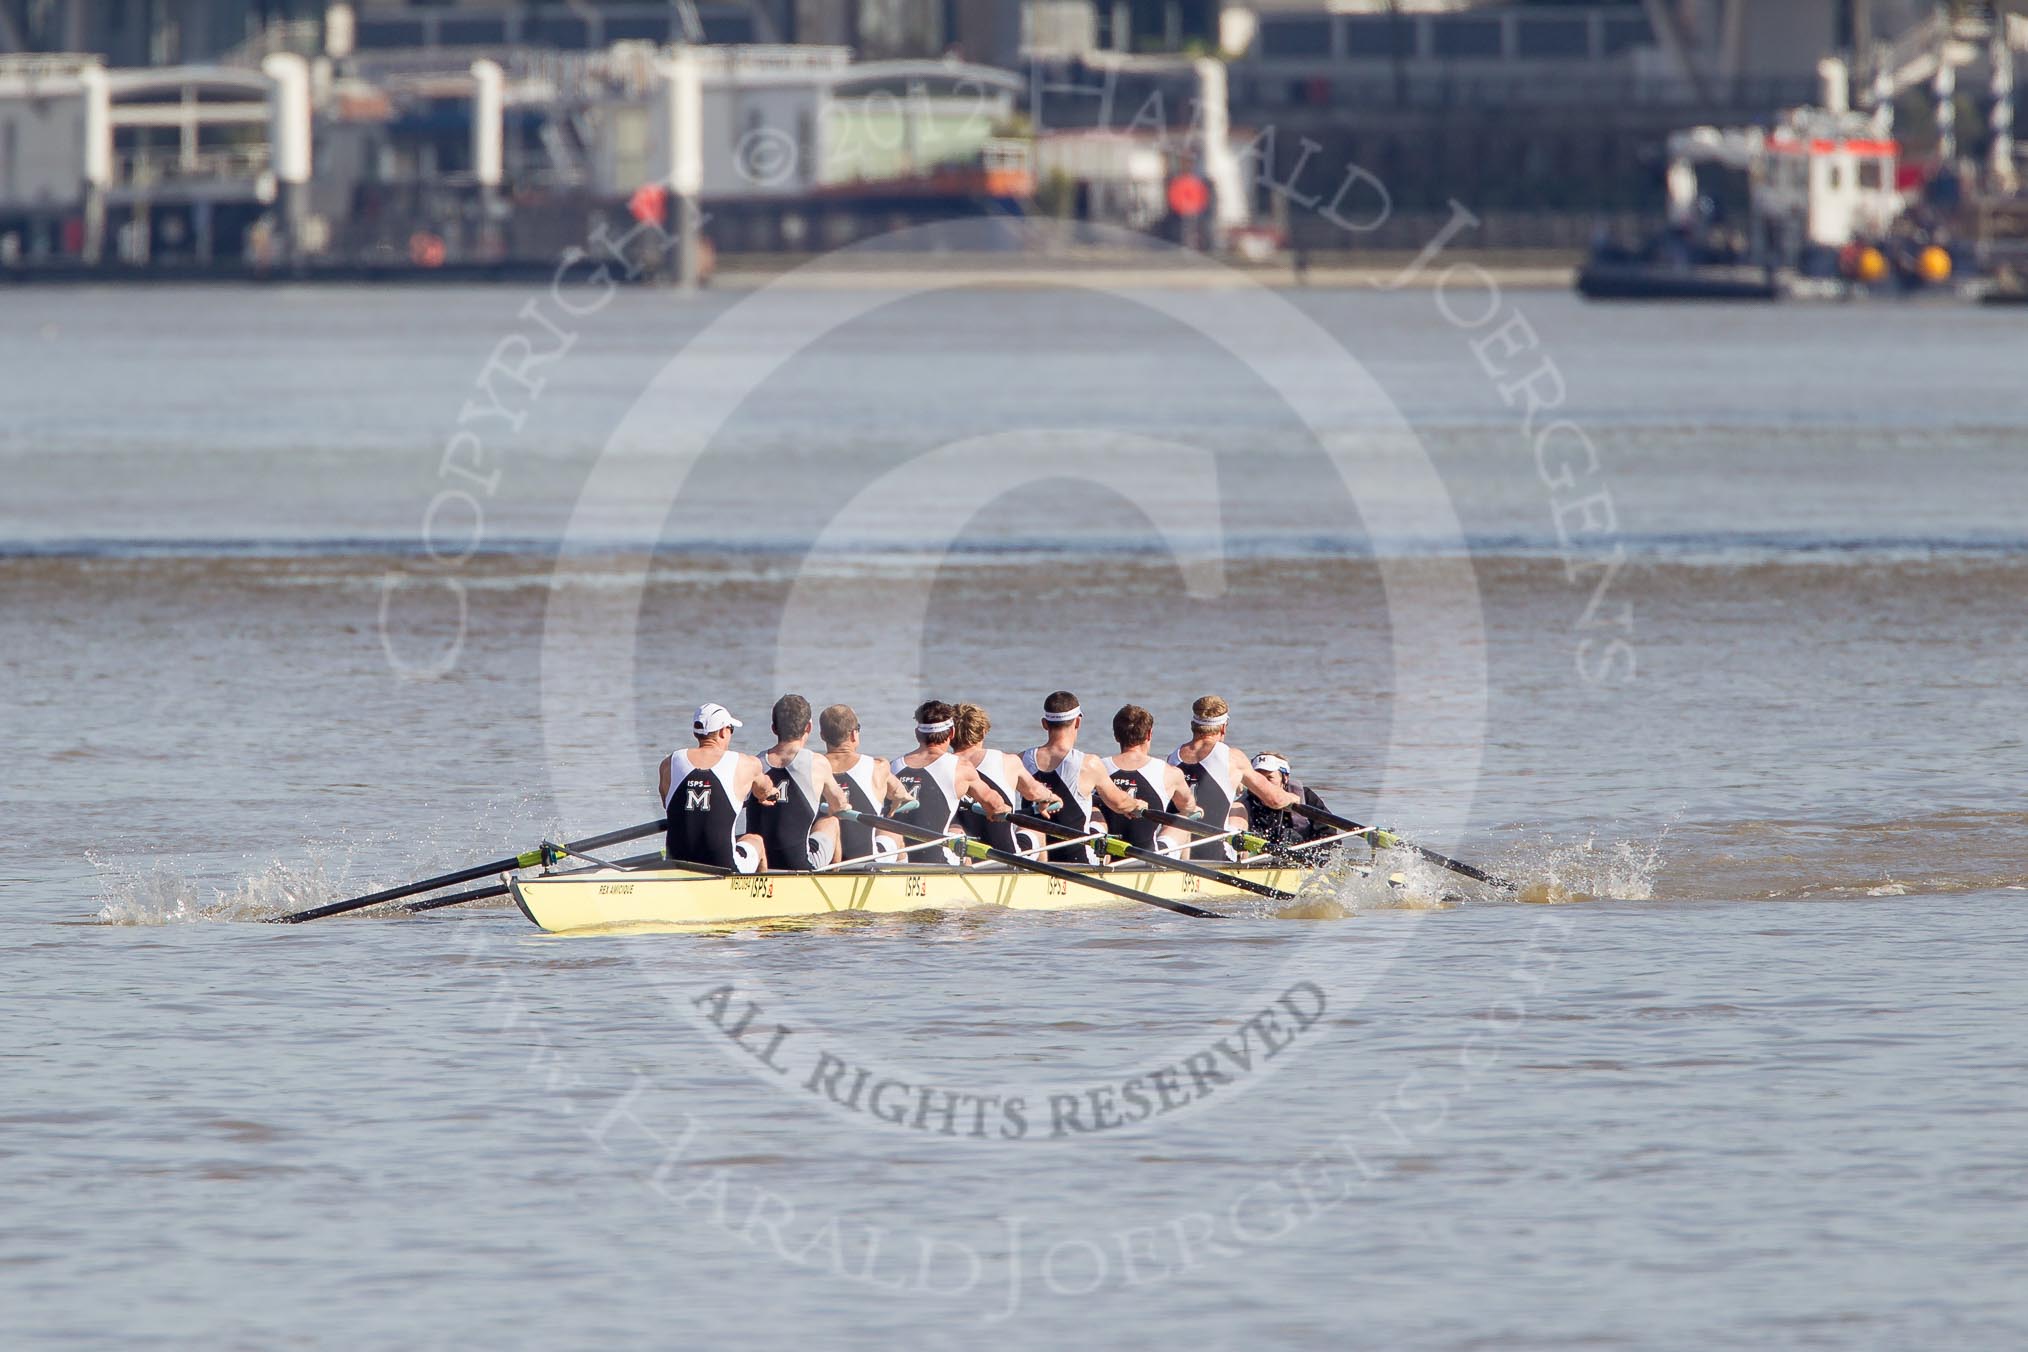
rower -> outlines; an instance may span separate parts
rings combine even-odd
[[[850,705],[836,704],[824,710],[817,723],[826,748],[824,755],[852,810],[868,814],[888,813],[909,800],[909,790],[892,773],[887,761],[860,751],[860,722]],[[838,859],[873,862],[876,856],[884,858],[900,855],[901,838],[856,820],[840,821]]]
[[[1029,773],[1047,787],[1063,805],[1054,815],[1057,822],[1081,835],[1091,833],[1095,819],[1094,800],[1126,817],[1138,816],[1144,806],[1137,797],[1115,785],[1107,776],[1099,758],[1078,750],[1075,745],[1082,722],[1082,708],[1073,693],[1059,690],[1046,697],[1041,721],[1046,737],[1044,743],[1023,753],[1022,763]],[[1046,855],[1051,862],[1088,864],[1096,861],[1090,844],[1057,846]]]
[[[992,723],[982,706],[961,702],[954,709],[953,751],[959,758],[975,767],[983,780],[1011,805],[1025,801],[1041,805],[1047,815],[1062,805],[1060,799],[1026,770],[1019,757],[984,746]],[[1039,850],[1044,842],[1035,831],[1015,828],[1010,822],[990,820],[978,807],[967,805],[959,813],[959,824],[973,837],[997,849],[1027,854]]]
[[[1100,762],[1103,771],[1116,787],[1134,796],[1147,808],[1187,815],[1197,808],[1187,777],[1179,767],[1153,759],[1150,753],[1154,726],[1153,716],[1139,705],[1127,704],[1116,713],[1111,724],[1120,752]],[[1160,827],[1150,819],[1129,817],[1105,805],[1104,812],[1108,832],[1137,847],[1171,853],[1190,839],[1188,833],[1176,827]]]
[[[730,749],[732,731],[744,725],[720,704],[708,703],[699,706],[692,719],[696,748],[674,750],[660,765],[659,789],[667,818],[665,853],[670,860],[751,873],[767,867],[766,849],[760,834],[743,831],[746,804],[772,805],[777,797],[775,786],[759,759]]]
[[[779,791],[777,802],[754,813],[756,831],[763,837],[767,856],[778,870],[798,870],[823,867],[844,856],[838,855],[840,820],[834,815],[820,817],[820,805],[828,804],[834,813],[850,806],[829,762],[806,748],[811,728],[811,706],[805,697],[787,693],[778,699],[771,710],[771,725],[778,742],[758,757]]]
[[[1171,754],[1167,761],[1182,770],[1197,798],[1206,825],[1225,830],[1246,830],[1248,813],[1238,799],[1242,790],[1251,793],[1270,810],[1281,810],[1300,801],[1268,776],[1254,769],[1245,754],[1224,741],[1230,712],[1225,699],[1208,694],[1193,703],[1191,726],[1192,738]],[[1191,859],[1230,862],[1237,858],[1228,840],[1193,846],[1188,853]]]
[[[896,819],[945,835],[951,832],[963,799],[971,796],[981,804],[989,820],[1004,821],[1011,811],[1011,803],[982,778],[974,765],[955,756],[951,747],[955,724],[955,709],[945,702],[932,700],[919,705],[915,713],[917,749],[892,761],[890,768],[918,805],[896,815]],[[921,846],[907,852],[912,863],[959,863],[958,856],[947,847]]]
[[[1249,833],[1266,838],[1271,850],[1284,849],[1335,833],[1335,829],[1304,815],[1301,809],[1305,805],[1328,811],[1328,806],[1318,794],[1293,776],[1290,762],[1281,753],[1267,752],[1253,757],[1252,768],[1280,786],[1300,802],[1296,807],[1279,810],[1269,808],[1248,789],[1242,792],[1241,801],[1247,815]]]

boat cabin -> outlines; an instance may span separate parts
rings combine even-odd
[[[1687,234],[1703,233],[1709,207],[1697,175],[1699,165],[1716,165],[1745,174],[1750,215],[1746,250],[1751,262],[1811,272],[1849,246],[1878,242],[1888,237],[1910,203],[1899,181],[1898,143],[1876,132],[1870,120],[1852,113],[1803,108],[1790,111],[1773,129],[1697,127],[1674,134],[1669,141],[1670,163],[1666,181],[1670,225]]]

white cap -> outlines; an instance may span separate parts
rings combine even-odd
[[[1252,760],[1252,768],[1262,773],[1290,773],[1290,765],[1283,757],[1270,753],[1261,753]]]
[[[743,726],[742,722],[734,717],[722,704],[706,703],[698,707],[693,718],[693,732],[699,735],[706,735],[728,727],[738,728]]]

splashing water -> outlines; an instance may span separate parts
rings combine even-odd
[[[1306,874],[1297,891],[1297,900],[1272,905],[1267,913],[1278,919],[1344,919],[1366,910],[1444,909],[1456,903],[1455,890],[1447,885],[1442,873],[1407,851],[1382,851],[1368,860],[1355,857],[1353,852],[1337,856]]]
[[[428,827],[401,832],[321,834],[306,832],[300,848],[306,857],[292,861],[245,856],[243,872],[221,879],[214,863],[202,873],[163,859],[146,866],[93,851],[86,856],[99,875],[101,904],[96,920],[111,925],[161,925],[185,923],[261,921],[448,871],[506,852],[505,842],[563,837],[560,826],[541,817],[542,803],[529,794],[505,794],[490,799],[476,811],[461,811]],[[359,913],[387,916],[385,907]]]
[[[1655,881],[1664,863],[1661,848],[1668,836],[1667,827],[1654,842],[1625,839],[1601,841],[1595,833],[1577,841],[1557,841],[1547,838],[1510,850],[1502,857],[1500,871],[1519,883],[1518,901],[1552,904],[1599,899],[1651,900]]]
[[[299,867],[276,863],[242,878],[229,887],[208,886],[161,863],[141,872],[92,854],[91,862],[100,872],[103,903],[96,917],[101,923],[116,925],[163,925],[184,923],[261,921],[335,897],[345,870],[316,865]]]

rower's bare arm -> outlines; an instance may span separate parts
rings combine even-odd
[[[849,798],[842,784],[827,762],[820,758],[814,761],[819,773],[819,793],[821,801],[829,805],[834,815],[844,812],[850,807]]]
[[[979,803],[990,820],[1003,820],[1012,812],[1012,807],[973,767],[961,765],[961,772],[956,785],[961,795],[969,796]]]
[[[740,752],[740,767],[742,775],[750,775],[746,794],[760,805],[771,806],[780,798],[775,783],[760,760]]]
[[[911,795],[906,785],[893,774],[887,762],[883,760],[877,763],[875,776],[881,802],[886,806],[890,807],[911,801]]]
[[[1168,766],[1166,784],[1171,811],[1181,815],[1188,815],[1198,811],[1198,806],[1186,775],[1178,767]]]
[[[665,805],[669,802],[671,787],[671,761],[666,758],[661,763],[658,776],[659,794],[659,801]]]
[[[1138,816],[1146,806],[1136,794],[1122,789],[1105,773],[1096,756],[1086,758],[1084,776],[1089,782],[1090,793],[1106,806],[1118,813],[1131,817]]]
[[[1018,759],[1014,759],[1016,770],[1016,791],[1026,801],[1038,805],[1057,804],[1060,808],[1061,802],[1059,795],[1047,785],[1030,773]]]

